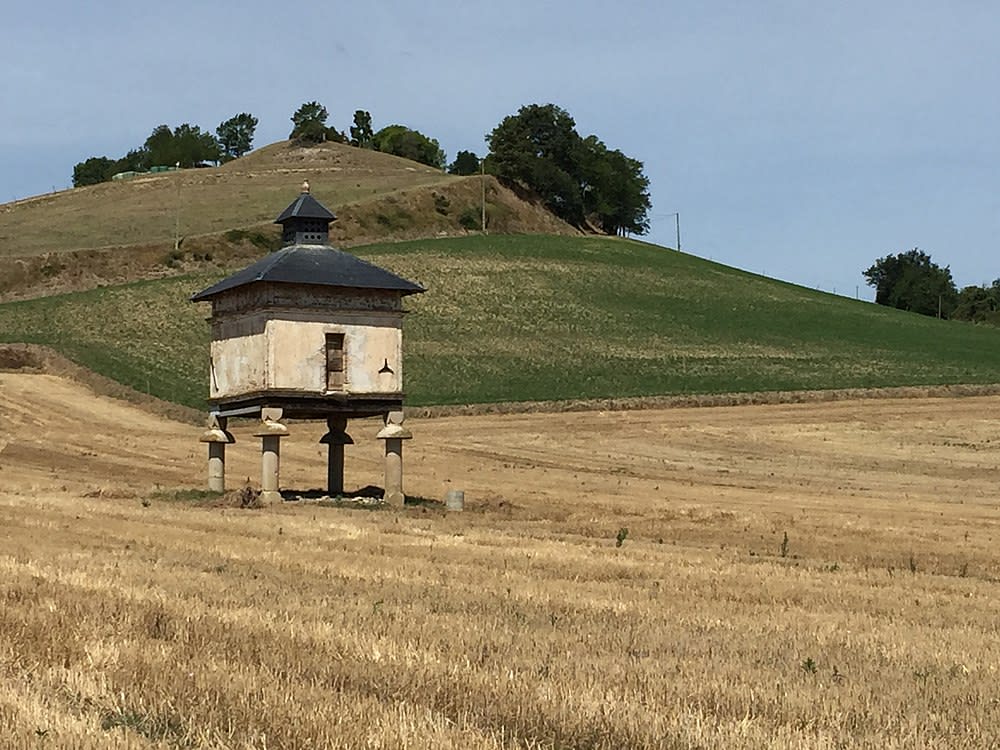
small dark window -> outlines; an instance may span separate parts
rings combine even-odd
[[[330,391],[343,390],[345,381],[344,334],[335,334],[326,334],[326,357],[327,361],[326,372],[326,389]]]

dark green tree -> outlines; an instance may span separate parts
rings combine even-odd
[[[119,170],[115,169],[115,162],[107,157],[102,156],[98,157],[91,157],[75,165],[73,171],[73,187],[79,187],[96,184],[109,180]]]
[[[539,105],[534,104],[521,107],[517,114],[506,117],[486,138],[491,152],[493,166],[498,177],[521,184],[537,193],[551,210],[566,221],[579,225],[583,220],[583,202],[579,181],[576,177],[581,140],[575,128],[575,122],[568,112],[553,104]]]
[[[201,131],[200,127],[185,123],[174,129],[174,146],[178,161],[181,167],[188,168],[202,165],[208,162],[218,163],[220,156],[220,148],[215,136],[210,133]]]
[[[326,123],[328,116],[327,108],[315,101],[302,104],[291,117],[293,128],[289,138],[309,143],[319,143],[328,139],[328,130]]]
[[[353,124],[350,128],[350,141],[351,145],[363,148],[372,148],[373,132],[371,115],[368,111],[360,110],[356,110],[353,119]]]
[[[171,166],[177,163],[179,159],[173,132],[167,124],[155,127],[144,143],[143,150],[147,153],[150,166]]]
[[[149,156],[144,148],[139,148],[128,151],[126,155],[115,162],[114,173],[133,171],[139,172],[148,170],[149,166]]]
[[[950,317],[953,319],[993,325],[1000,325],[1000,279],[996,279],[990,285],[977,286],[973,285],[964,287],[958,294],[956,305]]]
[[[885,256],[877,261],[863,273],[868,285],[876,289],[876,303],[926,315],[948,317],[954,309],[958,299],[958,295],[949,267],[942,268],[933,262],[928,254],[916,248],[908,252]]]
[[[222,159],[226,161],[239,158],[251,150],[256,127],[259,119],[248,113],[241,113],[221,123],[216,130],[217,139],[219,143]]]
[[[582,139],[570,114],[554,104],[522,106],[517,114],[506,117],[486,138],[490,148],[487,169],[501,178],[521,185],[535,192],[552,212],[569,223],[579,226],[587,225],[609,234],[632,232],[640,235],[648,231],[649,182],[643,172],[643,164],[617,151],[611,151],[594,135]]]
[[[398,124],[386,126],[374,134],[372,141],[373,146],[376,150],[412,160],[440,169],[444,168],[446,159],[445,154],[436,139],[430,138],[417,131]]]
[[[648,190],[649,181],[643,172],[642,163],[625,155],[620,150],[608,150],[601,141],[592,135],[583,140],[580,160],[582,179],[582,191],[585,214],[589,223],[607,234],[644,234],[649,230],[648,213],[651,206]]]
[[[210,162],[218,162],[220,158],[220,150],[218,142],[211,133],[202,132],[200,127],[185,123],[176,127],[172,132],[168,125],[157,126],[146,140],[143,148],[147,155],[148,166],[169,166],[178,165],[184,168],[190,168]]]
[[[448,167],[449,174],[464,176],[475,174],[480,171],[480,158],[473,152],[462,150],[457,153],[454,161]]]

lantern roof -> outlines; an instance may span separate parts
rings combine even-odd
[[[283,225],[286,246],[192,296],[191,301],[205,301],[234,289],[256,283],[302,284],[351,289],[393,291],[402,296],[425,292],[423,287],[389,271],[329,245],[326,228],[335,215],[310,195],[308,182],[304,182],[299,196],[274,221]]]
[[[335,221],[336,216],[311,195],[308,181],[302,184],[302,192],[277,218],[274,223],[283,225],[287,222],[294,219],[315,219],[329,221]]]
[[[422,286],[348,253],[328,246],[294,245],[272,253],[249,266],[192,296],[191,301],[206,301],[231,290],[256,283],[302,284],[354,289],[392,291],[397,292],[402,296],[425,292]]]

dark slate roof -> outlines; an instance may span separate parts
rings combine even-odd
[[[320,203],[307,192],[302,192],[279,216],[274,223],[282,224],[293,218],[321,219],[329,221],[335,220],[336,216]]]
[[[191,297],[192,302],[208,300],[224,291],[259,282],[321,285],[332,287],[397,291],[403,296],[426,291],[423,287],[355,256],[328,246],[316,246],[294,245],[272,253],[251,265]]]

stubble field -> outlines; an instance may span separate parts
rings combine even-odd
[[[197,428],[155,417],[59,377],[0,373],[0,745],[12,748],[396,748],[988,748],[1000,742],[1000,636],[996,607],[1000,579],[998,477],[1000,398],[874,400],[794,405],[414,419],[405,460],[408,493],[437,500],[450,488],[466,490],[467,511],[452,515],[427,502],[394,512],[292,503],[249,511],[176,491],[201,486],[205,462]],[[283,447],[283,485],[300,489],[317,487],[325,475],[320,424],[293,424]],[[346,475],[351,487],[381,483],[375,423],[352,423]],[[240,425],[228,461],[230,486],[258,476],[256,440]]]

